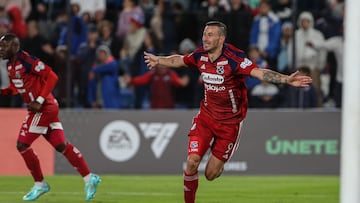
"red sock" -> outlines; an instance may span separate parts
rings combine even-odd
[[[187,175],[184,171],[184,195],[185,203],[194,203],[195,201],[196,192],[198,187],[198,173],[196,173],[192,175]]]
[[[35,182],[40,182],[44,179],[43,174],[41,169],[39,160],[37,156],[34,152],[32,148],[28,148],[23,151],[20,151],[20,153],[23,158],[25,162],[27,167],[31,173]]]
[[[68,143],[62,153],[67,159],[70,163],[81,175],[83,177],[89,174],[90,172],[90,171],[85,160],[82,155],[80,151],[70,143]]]

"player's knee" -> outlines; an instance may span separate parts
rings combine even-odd
[[[195,173],[196,172],[198,167],[200,163],[200,158],[194,157],[189,157],[187,160],[187,162],[186,173],[191,174]]]
[[[26,149],[31,145],[27,144],[21,142],[17,142],[17,143],[16,147],[19,152],[26,150]]]
[[[205,170],[205,175],[207,180],[211,181],[217,178],[223,173],[224,169],[224,167],[223,167],[219,170]]]
[[[213,170],[209,171],[210,170],[206,171],[205,172],[205,176],[208,181],[211,181],[218,177],[218,172]]]
[[[64,142],[56,146],[55,147],[56,151],[60,152],[61,154],[65,149],[67,144],[68,143]]]

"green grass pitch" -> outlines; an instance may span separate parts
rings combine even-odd
[[[210,182],[205,180],[203,175],[200,175],[199,186],[196,203],[339,203],[339,176],[235,176],[223,174],[220,178]],[[124,175],[101,175],[102,181],[99,186],[96,196],[91,202],[98,203],[183,203],[183,180],[181,175],[175,176],[162,175],[162,176],[142,176]],[[57,175],[45,177],[51,187],[51,191],[39,198],[36,202],[43,203],[81,203],[85,202],[84,186],[82,179],[78,176],[74,175]],[[22,196],[29,190],[33,183],[30,176],[0,176],[0,203],[23,203]]]

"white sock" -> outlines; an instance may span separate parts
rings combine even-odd
[[[38,187],[43,187],[45,184],[45,182],[43,181],[39,182],[35,182],[35,184],[34,185]]]
[[[89,182],[91,177],[91,173],[89,173],[89,174],[83,177],[84,182],[87,183]]]

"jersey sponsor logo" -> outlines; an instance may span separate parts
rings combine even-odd
[[[226,61],[221,61],[217,63],[217,66],[223,66],[228,64],[228,60],[224,60]]]
[[[101,133],[99,142],[101,150],[106,157],[111,160],[115,162],[123,162],[127,161],[131,159],[136,155],[139,150],[140,144],[141,132],[146,139],[153,139],[151,145],[151,149],[157,159],[161,158],[171,140],[175,133],[178,128],[179,124],[177,123],[164,123],[158,122],[148,123],[144,122],[139,124],[140,132],[134,125],[127,121],[121,120],[117,120],[111,122],[105,126]]]
[[[204,84],[205,89],[208,91],[213,91],[217,92],[226,90],[226,87],[224,86],[220,86],[208,84]]]
[[[206,68],[205,64],[201,64],[203,65],[199,68],[202,69],[206,69]]]
[[[252,61],[247,58],[243,59],[245,60],[240,64],[240,67],[244,69],[249,66],[252,65]]]
[[[216,84],[222,84],[224,81],[224,77],[220,75],[208,73],[202,73],[202,78],[205,83]]]
[[[18,88],[22,88],[24,85],[24,83],[22,79],[13,79],[11,80],[15,87]]]
[[[208,62],[208,57],[202,56],[200,57],[200,61]]]

